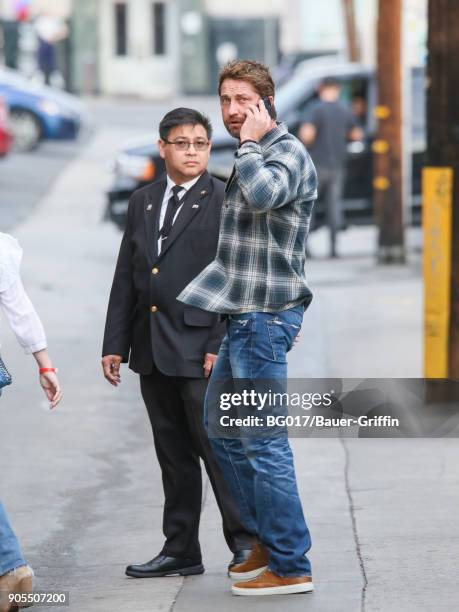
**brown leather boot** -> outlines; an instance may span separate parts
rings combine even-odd
[[[229,572],[230,577],[235,580],[251,580],[259,575],[267,569],[269,556],[267,549],[260,542],[255,542],[252,546],[251,552],[247,560],[243,563],[233,566]]]
[[[313,591],[313,585],[311,576],[287,577],[282,577],[267,569],[255,579],[245,582],[235,583],[232,587],[232,593],[236,595],[250,596],[265,595],[276,595],[300,593],[304,593]]]
[[[0,612],[9,612],[20,608],[29,607],[33,604],[16,604],[9,601],[9,595],[14,594],[27,594],[33,592],[33,569],[26,565],[11,571],[0,577]]]

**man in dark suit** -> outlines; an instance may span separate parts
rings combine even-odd
[[[126,228],[120,249],[109,302],[104,336],[102,364],[105,378],[116,387],[120,382],[120,364],[129,361],[130,368],[139,374],[141,390],[152,426],[155,446],[162,473],[165,498],[163,529],[166,541],[159,555],[147,563],[127,566],[126,574],[133,577],[200,574],[204,571],[198,537],[202,493],[200,459],[202,457],[222,515],[225,538],[234,555],[230,567],[247,558],[253,538],[241,524],[238,512],[211,449],[203,423],[203,406],[207,383],[226,328],[217,315],[179,302],[176,298],[183,288],[214,259],[218,240],[220,214],[225,184],[210,176],[206,170],[210,151],[211,125],[206,117],[191,109],[180,108],[167,113],[160,124],[159,151],[166,164],[167,176],[135,192],[130,199]]]

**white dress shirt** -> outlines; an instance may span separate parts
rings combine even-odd
[[[176,185],[167,174],[167,184],[162,203],[160,212],[159,225],[159,231],[161,231],[166,213],[168,203],[170,198],[172,194],[172,188]],[[183,189],[178,193],[179,200],[183,199],[186,193],[199,179],[203,175],[199,175],[199,176],[179,186]],[[178,208],[172,222],[172,224],[176,222],[177,217],[183,206],[182,203]],[[162,237],[159,235],[158,242],[158,255],[161,251],[162,241]]]
[[[25,290],[20,277],[20,265],[22,257],[22,250],[15,238],[0,232],[0,304],[8,322],[24,351],[28,354],[34,353],[47,347],[46,336],[41,322]]]

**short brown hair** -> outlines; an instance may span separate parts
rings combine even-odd
[[[249,82],[258,94],[262,97],[274,96],[275,90],[275,86],[268,67],[261,63],[251,60],[233,60],[222,68],[219,75],[219,80],[218,93],[220,94],[221,87],[224,80],[229,79],[241,80]]]

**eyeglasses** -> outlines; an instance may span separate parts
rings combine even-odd
[[[174,145],[177,150],[182,151],[188,151],[188,150],[192,144],[196,151],[202,151],[206,149],[209,145],[209,141],[203,140],[198,140],[194,142],[179,139],[174,141],[169,141],[165,139],[164,142]]]

